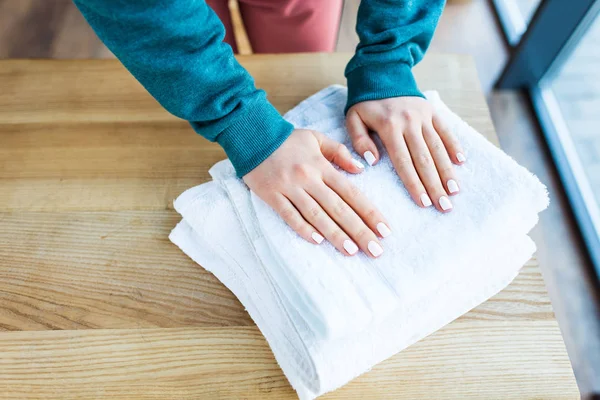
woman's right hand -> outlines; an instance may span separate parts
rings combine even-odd
[[[370,201],[337,170],[331,162],[350,173],[360,173],[365,167],[357,160],[353,159],[349,151],[345,146],[330,139],[318,132],[300,129],[296,129],[280,147],[254,169],[242,178],[250,189],[274,209],[301,237],[313,243],[320,244],[324,237],[345,255],[353,255],[360,249],[371,257],[378,257],[384,251],[378,238],[391,234],[388,223]]]

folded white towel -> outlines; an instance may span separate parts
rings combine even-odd
[[[169,236],[184,252],[214,274],[237,295],[267,339],[281,367],[301,398],[311,398],[334,389],[409,345],[433,332],[499,291],[511,281],[536,248],[525,235],[537,221],[537,213],[547,206],[546,190],[537,179],[488,142],[448,109],[433,91],[427,97],[460,140],[468,160],[466,164],[456,168],[462,194],[453,197],[454,212],[443,215],[432,209],[424,210],[414,206],[383,151],[380,164],[350,178],[390,220],[393,234],[384,240],[385,253],[375,261],[363,255],[343,257],[329,243],[316,246],[303,241],[265,204],[250,192],[236,177],[229,161],[218,163],[211,171],[214,181],[186,191],[175,201],[175,207],[185,218]],[[346,93],[344,87],[332,86],[309,98],[284,116],[296,126],[318,130],[337,140],[349,144],[343,122],[343,109]]]

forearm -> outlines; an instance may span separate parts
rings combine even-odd
[[[277,148],[290,134],[292,126],[284,120],[267,100],[264,92],[255,88],[253,79],[236,60],[230,47],[222,42],[224,35],[224,28],[217,17],[204,1],[182,0],[73,0],[99,37],[150,93],[171,113],[190,122],[195,130],[209,140],[218,142],[224,149],[241,177],[253,169]]]
[[[345,73],[348,84],[348,101],[346,109],[359,102],[401,96],[423,96],[419,90],[412,73],[412,67],[422,59],[429,45],[446,0],[362,0],[358,11],[357,30],[360,41],[354,56],[347,65]]]

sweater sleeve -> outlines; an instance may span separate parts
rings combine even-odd
[[[240,177],[251,171],[281,145],[293,131],[293,126],[282,118],[275,108],[267,101],[265,92],[257,89],[251,76],[236,60],[230,46],[222,42],[226,31],[217,16],[203,0],[73,0],[98,36],[123,64],[163,107],[176,116],[189,121],[196,132],[222,146]]]
[[[348,64],[345,71],[348,87],[348,99],[345,112],[354,104],[364,101],[403,96],[423,96],[419,90],[411,70],[423,57],[430,43],[446,0],[362,0],[359,7],[356,31],[360,40],[354,56]]]

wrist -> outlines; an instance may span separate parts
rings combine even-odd
[[[351,71],[347,71],[346,74],[348,89],[348,100],[344,111],[347,113],[348,109],[357,103],[365,101],[383,99],[393,97],[411,96],[412,97],[425,97],[418,88],[410,67],[406,63],[397,63],[371,64],[355,68]]]
[[[217,138],[217,142],[222,146],[233,165],[238,177],[242,177],[259,165],[286,140],[294,129],[293,125],[286,121],[268,101],[261,99],[253,104],[242,117],[223,131]]]

